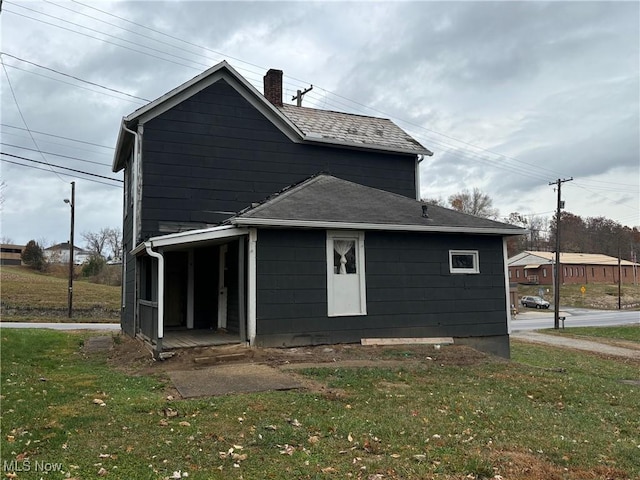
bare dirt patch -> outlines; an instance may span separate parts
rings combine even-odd
[[[450,345],[437,349],[430,345],[368,346],[353,344],[327,345],[291,348],[250,348],[242,346],[201,347],[175,350],[173,357],[162,361],[154,360],[150,350],[142,341],[120,334],[109,356],[109,363],[115,368],[130,374],[148,375],[165,373],[170,371],[196,369],[209,367],[213,364],[202,361],[214,357],[234,358],[235,363],[260,363],[275,367],[291,369],[327,367],[364,367],[395,366],[414,367],[427,362],[445,366],[450,365],[463,366],[498,361],[499,359],[462,345]]]

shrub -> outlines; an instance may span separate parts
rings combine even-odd
[[[23,263],[32,268],[39,271],[46,271],[47,263],[44,254],[43,250],[39,244],[34,240],[30,240],[25,247],[22,253],[21,258]]]
[[[92,277],[98,275],[102,271],[106,264],[105,259],[101,256],[97,254],[92,254],[82,268],[82,277]]]

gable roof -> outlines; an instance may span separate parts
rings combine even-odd
[[[445,232],[502,235],[519,235],[528,232],[519,227],[466,214],[445,208],[432,205],[426,206],[428,217],[423,216],[424,203],[393,193],[361,185],[325,174],[320,174],[269,198],[257,206],[247,209],[227,221],[236,226],[281,226],[316,228],[350,228],[354,229]]]
[[[294,142],[326,144],[355,148],[386,151],[416,155],[421,154],[432,156],[431,152],[388,119],[384,119],[285,105],[277,107],[272,104],[249,82],[242,76],[226,61],[223,61],[151,102],[141,107],[122,119],[113,160],[112,169],[115,173],[123,168],[133,144],[133,136],[130,130],[135,130],[139,123],[143,123],[163,113],[220,80],[224,80],[228,83],[278,128]]]
[[[433,155],[427,149],[389,119],[343,113],[284,104],[277,108],[297,126],[303,133],[306,139],[311,141],[355,146],[360,145],[394,151]]]
[[[590,254],[582,253],[560,252],[560,263],[567,265],[618,265],[618,259],[604,254]],[[555,260],[555,252],[531,251],[526,251],[508,259],[508,266],[518,266],[529,265],[531,266],[544,264],[547,265],[553,264]],[[640,265],[626,260],[621,260],[621,265],[627,266]]]

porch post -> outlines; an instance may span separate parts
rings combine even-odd
[[[157,302],[158,306],[157,333],[155,355],[159,355],[162,350],[163,329],[164,315],[164,284],[165,280],[164,275],[164,258],[162,254],[152,250],[154,244],[150,243],[145,243],[147,253],[158,260],[158,290],[157,288],[158,297]]]
[[[190,249],[188,252],[188,275],[187,298],[187,318],[186,316],[187,329],[194,329],[194,250]]]
[[[248,267],[247,298],[248,302],[247,307],[247,334],[250,345],[254,345],[256,333],[256,286],[257,264],[256,254],[257,242],[257,230],[254,228],[250,228],[249,231]]]

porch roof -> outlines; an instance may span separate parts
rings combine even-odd
[[[162,247],[166,248],[186,246],[197,243],[208,242],[233,238],[245,235],[248,235],[248,229],[225,225],[209,228],[176,233],[153,237],[137,246],[130,252],[134,255],[141,253],[148,247],[155,248]]]
[[[320,174],[285,190],[267,199],[262,203],[246,210],[228,220],[230,224],[238,226],[265,226],[375,230],[422,231],[500,235],[519,235],[527,233],[525,229],[504,223],[461,213],[453,210],[433,205],[428,205],[408,197],[361,185],[325,174]]]

